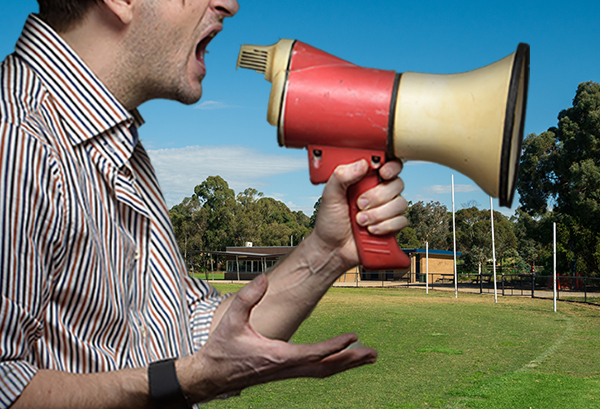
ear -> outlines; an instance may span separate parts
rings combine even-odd
[[[133,10],[136,0],[103,0],[103,2],[109,10],[113,13],[115,17],[119,20],[125,25],[129,24],[133,18]]]

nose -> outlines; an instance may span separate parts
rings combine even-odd
[[[233,17],[237,13],[239,9],[239,5],[237,0],[212,0],[214,10],[220,14],[224,17]]]

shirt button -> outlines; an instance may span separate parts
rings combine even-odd
[[[140,256],[140,252],[139,249],[136,249],[135,254],[135,260],[139,260]]]

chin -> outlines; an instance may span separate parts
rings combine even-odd
[[[188,105],[196,104],[200,100],[202,96],[202,88],[196,91],[189,89],[180,92],[172,99],[177,101],[183,104]]]

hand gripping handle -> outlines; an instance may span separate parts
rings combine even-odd
[[[373,271],[380,271],[409,268],[410,260],[397,244],[394,234],[380,235],[373,235],[365,228],[358,225],[356,217],[359,211],[357,204],[357,199],[363,193],[379,184],[378,170],[385,161],[385,152],[374,150],[308,145],[310,178],[313,184],[326,183],[338,165],[352,163],[362,159],[366,160],[370,166],[367,175],[360,181],[348,188],[347,197],[350,210],[350,217],[354,236],[361,263],[366,270]]]
[[[358,225],[356,216],[360,210],[357,205],[357,201],[361,194],[374,187],[380,183],[378,173],[376,169],[369,169],[368,174],[360,181],[349,187],[347,195],[350,212],[351,223],[353,230],[354,237],[361,262],[364,268],[369,271],[377,271],[408,268],[410,265],[410,260],[406,254],[401,250],[397,242],[394,234],[378,235],[371,234],[366,228]]]

